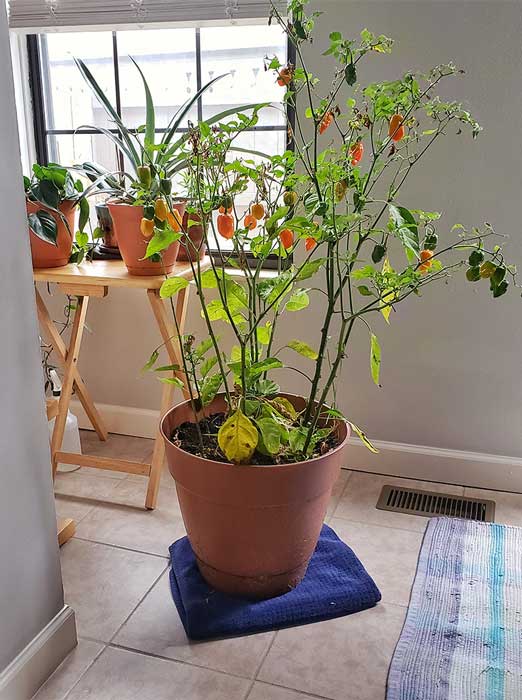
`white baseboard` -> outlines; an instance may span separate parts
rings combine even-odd
[[[157,432],[160,416],[158,411],[107,404],[101,404],[97,403],[96,406],[109,432],[139,437],[150,438],[155,438]],[[79,427],[83,429],[92,429],[92,426],[79,401],[73,398],[70,405],[71,410],[78,418]]]
[[[353,470],[366,471],[386,475],[457,484],[472,487],[518,492],[522,493],[522,458],[446,449],[428,446],[380,441],[373,441],[380,454],[370,453],[358,438],[352,438],[346,454],[345,467]],[[97,404],[98,409],[106,423],[109,432],[148,438],[155,438],[160,415],[158,411],[105,404]],[[80,428],[93,429],[78,400],[72,400],[70,409],[78,416]]]
[[[349,469],[394,476],[447,483],[479,488],[507,491],[522,493],[522,458],[439,448],[434,447],[372,440],[375,447],[379,450],[378,454],[371,453],[358,438],[352,438],[346,452],[345,467]]]
[[[0,674],[0,700],[29,700],[77,644],[77,638],[74,612],[69,606],[65,606],[46,626],[18,655]]]

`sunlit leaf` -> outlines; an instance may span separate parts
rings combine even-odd
[[[165,299],[173,296],[183,289],[187,287],[189,283],[187,279],[179,277],[173,277],[165,280],[162,284],[159,293],[161,298]]]
[[[371,375],[374,382],[379,387],[379,381],[381,358],[381,351],[379,343],[377,337],[373,333],[371,334],[370,361]]]
[[[299,354],[312,360],[318,360],[318,353],[306,343],[302,341],[296,340],[292,340],[287,343],[288,347],[292,349]]]

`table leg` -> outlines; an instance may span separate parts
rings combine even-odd
[[[178,338],[174,324],[170,321],[163,302],[159,295],[157,290],[148,290],[147,294],[171,363],[182,366],[181,355],[181,339]],[[165,445],[158,426],[152,459],[145,505],[149,510],[156,507],[157,498],[165,454]],[[189,295],[189,286],[178,292],[175,310],[177,323],[181,334],[183,335]],[[174,386],[170,384],[164,384],[160,412],[161,417],[171,407],[174,390]],[[178,371],[173,373],[185,382],[186,378],[183,372]],[[188,391],[185,387],[183,394],[185,399],[191,398]]]
[[[107,440],[108,434],[107,430],[88,391],[86,386],[78,371],[75,364],[73,368],[74,376],[74,385],[79,399],[86,413],[100,440],[104,441]],[[38,315],[42,328],[50,341],[62,366],[65,366],[67,359],[67,349],[64,340],[56,328],[52,320],[41,296],[38,290],[36,290],[36,296]]]
[[[57,465],[56,454],[61,448],[72,391],[75,379],[75,374],[85,322],[89,299],[89,297],[78,297],[77,306],[74,317],[69,348],[67,354],[64,370],[64,374],[60,399],[51,442],[51,450],[53,477],[55,476]]]

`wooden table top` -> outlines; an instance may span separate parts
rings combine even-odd
[[[85,261],[80,264],[70,263],[62,267],[33,270],[33,277],[35,282],[41,282],[60,283],[70,285],[118,287],[125,287],[139,289],[159,289],[165,279],[164,275],[152,276],[138,276],[129,274],[123,260],[95,260],[90,262]],[[191,263],[181,261],[176,263],[169,277],[180,277],[193,279]],[[200,263],[202,271],[210,267],[210,259],[206,256]]]

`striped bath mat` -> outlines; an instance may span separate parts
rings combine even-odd
[[[522,528],[437,517],[429,522],[420,554],[417,571],[405,624],[394,654],[388,676],[387,700],[522,700]]]

